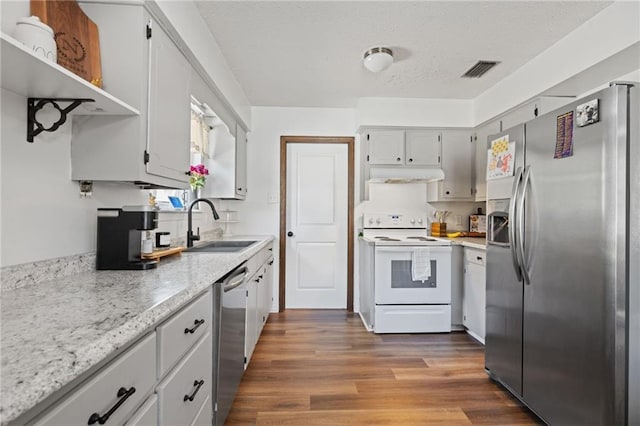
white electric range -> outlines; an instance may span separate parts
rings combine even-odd
[[[368,329],[377,333],[451,332],[451,258],[452,250],[450,241],[432,238],[427,235],[427,223],[426,212],[416,211],[405,211],[390,213],[365,213],[363,231],[360,244],[360,310],[363,321]],[[412,265],[415,261],[429,261],[430,267],[429,278],[422,280],[413,280]]]

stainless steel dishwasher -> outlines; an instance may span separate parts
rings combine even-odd
[[[214,391],[214,417],[216,425],[223,425],[230,410],[244,371],[244,359],[246,298],[248,269],[245,262],[226,275],[214,285],[214,327],[216,331],[214,342],[214,374],[213,383],[216,384]]]

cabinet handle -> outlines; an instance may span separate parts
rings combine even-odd
[[[259,275],[258,278],[258,279],[262,279],[263,277],[263,275]]]
[[[413,162],[413,159],[411,158],[408,159],[409,162]]]
[[[238,191],[242,191],[242,188],[238,188]]]
[[[288,233],[287,231],[287,236],[289,237],[293,237],[294,233],[290,231]]]
[[[255,279],[253,281],[257,283],[261,282],[260,281],[260,278]]]
[[[396,161],[399,161],[397,162],[401,161],[401,158],[400,157],[397,157]]]
[[[134,394],[136,390],[135,387],[132,387],[128,390],[122,386],[117,393],[117,397],[120,398],[116,404],[106,413],[102,416],[95,412],[91,415],[88,421],[88,425],[92,425],[96,423],[103,424],[107,422],[109,418],[129,397]]]
[[[190,176],[191,174],[191,172],[190,171],[186,171],[185,173],[184,171],[184,174]]]
[[[191,403],[194,399],[196,395],[204,383],[204,380],[195,380],[193,386],[197,386],[191,396],[187,395],[184,395],[183,402],[190,401]]]
[[[197,320],[198,319],[194,320],[194,327],[190,329],[185,327],[184,334],[193,334],[199,326],[200,326],[205,323],[205,319]]]
[[[273,248],[272,247],[267,249],[270,251],[273,251]]]
[[[450,193],[450,191],[446,191],[446,194],[449,195]]]
[[[274,261],[273,260],[269,262],[269,265],[273,265]]]
[[[482,260],[484,259],[480,256],[477,256],[477,260]]]

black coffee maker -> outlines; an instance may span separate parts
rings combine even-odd
[[[125,206],[121,208],[99,208],[97,222],[97,245],[96,270],[145,270],[157,267],[157,261],[153,260],[141,259],[141,246],[142,232],[157,228],[158,213],[150,206]]]

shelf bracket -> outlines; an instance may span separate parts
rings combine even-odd
[[[57,130],[60,126],[66,122],[67,116],[70,112],[76,108],[84,102],[94,102],[94,99],[53,98],[28,98],[27,136],[27,141],[33,143],[34,137],[44,131],[53,132]],[[48,104],[51,104],[54,108],[58,110],[60,114],[60,118],[51,127],[46,128],[37,120],[36,116],[38,112]],[[58,104],[58,102],[71,102],[66,108],[61,108]]]

